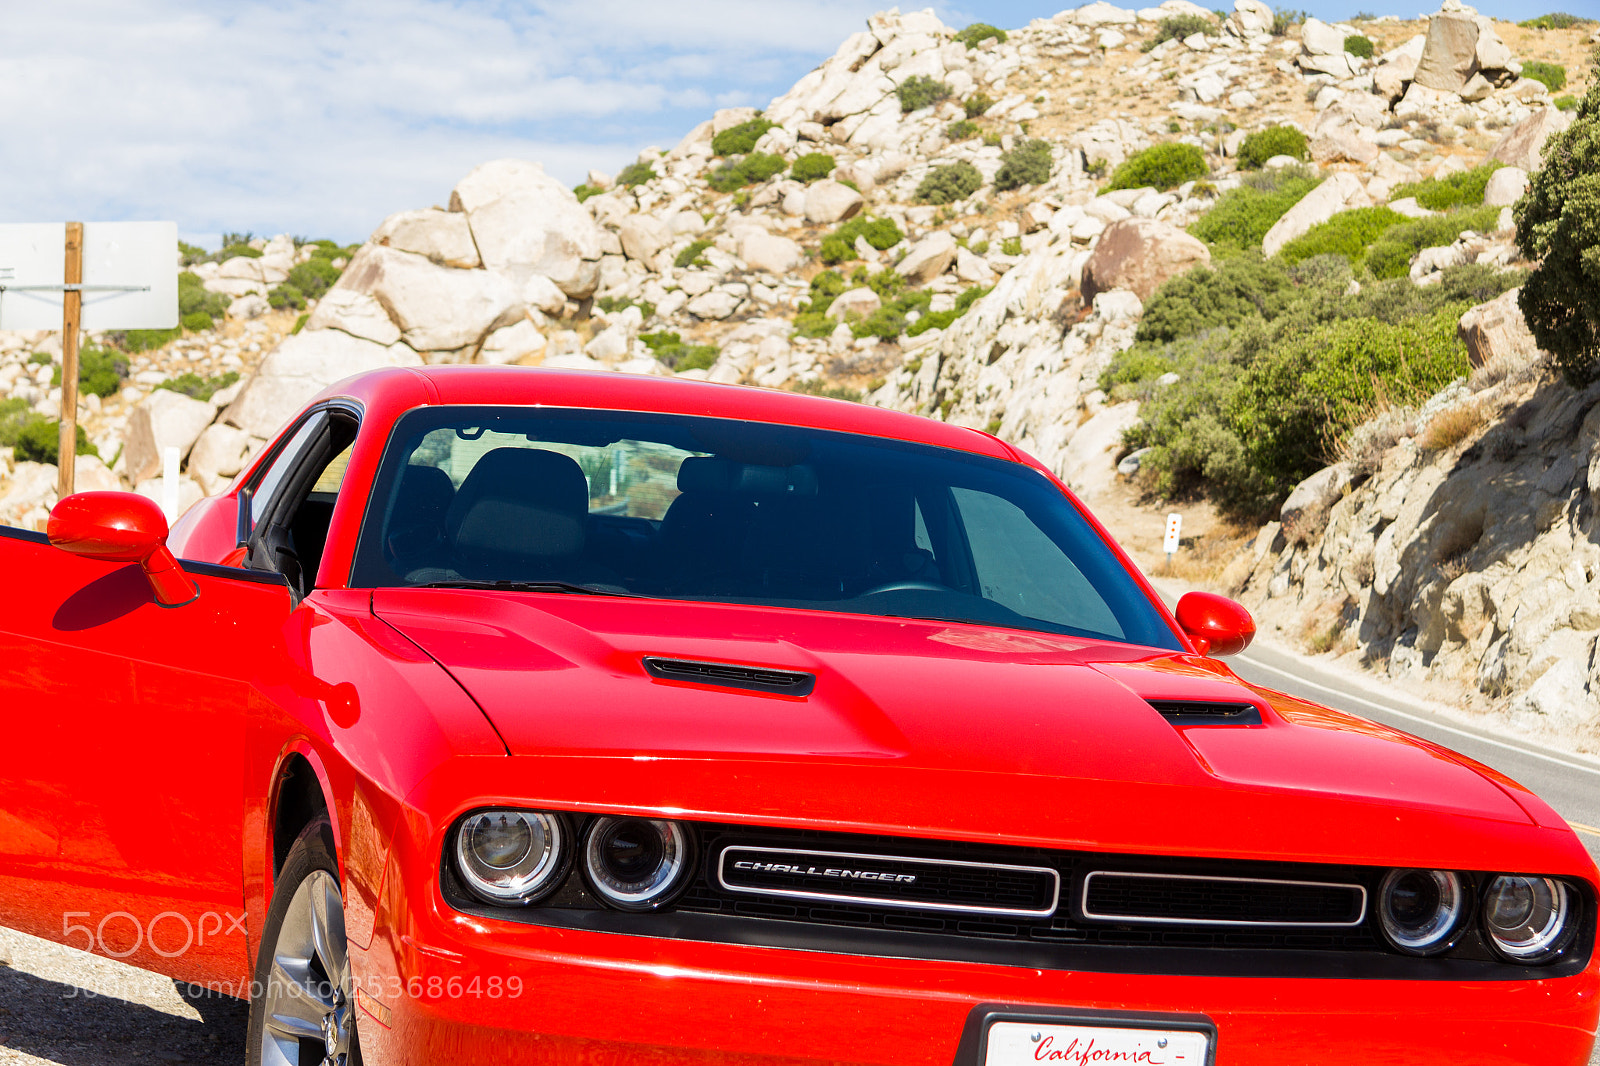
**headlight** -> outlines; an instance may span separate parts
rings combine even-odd
[[[1381,884],[1378,902],[1380,923],[1383,933],[1396,948],[1409,954],[1430,955],[1447,950],[1455,944],[1468,916],[1469,898],[1458,875],[1452,871],[1411,869],[1390,871]]]
[[[1483,925],[1493,946],[1506,958],[1516,962],[1535,963],[1549,960],[1562,952],[1570,941],[1576,924],[1570,889],[1564,883],[1550,878],[1503,875],[1492,880],[1485,893],[1483,907]]]
[[[489,902],[506,905],[525,905],[535,902],[559,885],[566,866],[567,838],[560,817],[548,813],[502,809],[479,811],[464,819],[457,832],[456,845],[457,866],[465,885],[476,895]]]
[[[640,911],[658,908],[670,899],[686,882],[690,869],[688,840],[681,826],[671,821],[637,818],[599,817],[588,828],[584,853],[584,869],[591,887],[606,902],[620,909]]]

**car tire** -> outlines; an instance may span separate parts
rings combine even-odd
[[[331,828],[326,819],[317,819],[297,836],[279,873],[263,931],[252,987],[246,1050],[246,1066],[297,1066],[330,1063],[334,1066],[357,1066],[361,1060],[356,1032],[356,1012],[344,925],[343,907]]]

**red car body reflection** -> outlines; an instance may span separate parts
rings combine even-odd
[[[995,437],[934,421],[791,394],[672,380],[548,371],[455,368],[377,371],[333,386],[308,411],[336,410],[354,432],[316,567],[299,588],[241,552],[241,506],[256,511],[276,488],[270,445],[225,495],[198,504],[166,538],[199,597],[166,608],[132,556],[72,554],[22,530],[0,536],[8,587],[0,629],[0,701],[6,725],[0,792],[0,923],[185,979],[247,994],[285,850],[308,821],[326,812],[336,853],[362,1057],[377,1063],[535,1061],[981,1063],[992,1017],[1206,1031],[1214,1062],[1586,1063],[1599,1016],[1595,865],[1560,816],[1515,782],[1429,742],[1244,683],[1213,657],[1248,643],[1249,617],[1225,600],[1194,600],[1174,618],[1135,574],[1179,650],[966,623],[737,603],[574,595],[528,590],[350,587],[369,496],[397,419],[419,407],[487,404],[705,415],[897,439],[1043,469]],[[671,820],[692,828],[695,870],[689,896],[657,913],[629,914],[594,903],[498,909],[460,894],[450,862],[455,828],[469,811],[505,808],[557,812],[575,834],[597,814]],[[720,843],[738,839],[757,849],[874,856],[1019,856],[1058,873],[1054,918],[993,920],[727,896],[718,885]],[[1407,956],[1385,942],[1375,908],[1385,870],[1458,870],[1476,895],[1499,873],[1551,878],[1568,887],[1576,931],[1557,960],[1519,966],[1491,952],[1474,903],[1459,946],[1429,959]],[[1351,922],[1288,933],[1270,923],[1095,918],[1089,875],[1159,877],[1178,869],[1207,882],[1347,884],[1362,908]],[[645,658],[760,666],[815,677],[810,694],[790,697],[652,675]],[[1186,907],[1133,893],[1117,905]]]

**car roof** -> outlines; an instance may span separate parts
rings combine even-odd
[[[751,386],[721,384],[677,377],[653,376],[612,372],[520,367],[436,366],[382,370],[349,379],[328,389],[324,397],[344,395],[361,400],[373,414],[393,418],[421,403],[443,405],[498,405],[631,410],[759,421],[859,433],[959,449],[1016,462],[1022,456],[989,434],[924,417],[846,401]]]

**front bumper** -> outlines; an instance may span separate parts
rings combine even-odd
[[[1076,1014],[1130,1012],[1202,1017],[1216,1026],[1215,1061],[1226,1066],[1296,1063],[1513,1064],[1586,1064],[1593,1046],[1600,987],[1600,952],[1579,976],[1545,980],[1466,982],[1109,974],[851,955],[539,927],[457,913],[445,907],[432,881],[387,884],[384,918],[370,950],[355,953],[362,986],[360,1032],[364,1054],[374,1063],[671,1062],[764,1064],[812,1062],[977,1066],[972,1041],[962,1037],[979,1005],[1070,1010]]]

